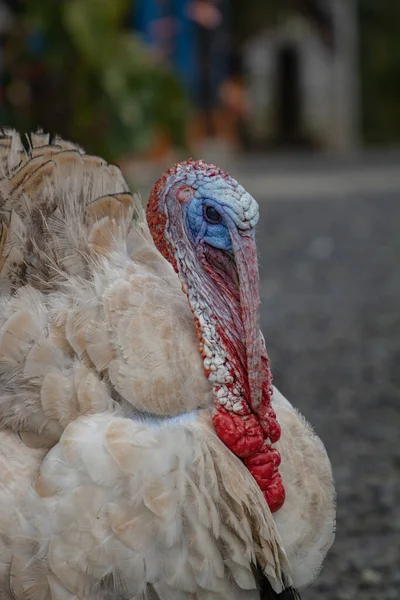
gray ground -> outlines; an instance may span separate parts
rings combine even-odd
[[[309,419],[324,442],[332,461],[338,494],[337,538],[315,585],[302,593],[303,600],[400,600],[400,267],[400,193],[382,184],[382,190],[365,190],[360,180],[361,194],[354,185],[338,194],[332,188],[332,196],[325,188],[323,201],[315,194],[311,198],[300,189],[276,201],[258,196],[261,214],[258,235],[261,275],[262,325],[273,366],[276,385]],[[371,165],[366,161],[364,173],[370,172]],[[259,176],[255,187],[263,186]]]

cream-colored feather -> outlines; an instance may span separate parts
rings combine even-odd
[[[286,490],[286,499],[284,505],[274,516],[277,527],[284,541],[284,546],[292,568],[292,576],[296,587],[301,588],[312,582],[318,573],[327,552],[333,543],[334,537],[336,512],[335,507],[335,495],[331,465],[323,445],[303,416],[274,387],[273,405],[282,429],[281,439],[276,444],[282,458],[280,470]]]
[[[210,418],[211,388],[205,376],[191,312],[175,272],[155,248],[138,199],[132,196],[119,170],[70,143],[40,133],[30,135],[28,152],[15,132],[7,131],[0,141],[0,415],[0,588],[4,598],[17,600],[126,599],[182,600],[230,598],[254,600],[259,597],[254,572],[258,564],[277,592],[286,584],[304,585],[313,579],[331,542],[334,519],[334,499],[330,466],[322,445],[301,416],[275,391],[273,399],[283,431],[279,447],[287,496],[285,505],[273,518],[256,483],[245,467],[216,437]]]
[[[68,592],[80,598],[101,597],[100,592],[115,587],[122,598],[141,598],[151,584],[161,600],[209,596],[215,599],[257,599],[257,589],[253,571],[256,561],[263,566],[276,590],[282,590],[282,573],[290,573],[286,556],[274,522],[257,485],[241,462],[229,452],[215,435],[208,411],[190,417],[172,420],[153,427],[105,414],[78,419],[67,427],[58,443],[43,460],[33,488],[20,500],[14,517],[7,519],[14,537],[6,549],[13,562],[11,585],[17,600],[35,600],[40,589],[42,599],[63,597],[51,592],[50,581],[56,581],[63,593]],[[31,469],[32,475],[42,459],[39,450],[30,450],[37,458]]]

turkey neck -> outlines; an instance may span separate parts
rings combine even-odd
[[[258,275],[257,264],[244,263],[241,270],[236,261],[229,255],[202,243],[194,249],[185,236],[182,224],[172,219],[166,229],[166,238],[175,250],[173,265],[179,276],[194,316],[200,351],[204,364],[205,373],[214,390],[214,409],[213,420],[217,435],[233,453],[242,459],[259,484],[272,511],[278,510],[284,502],[285,494],[279,471],[280,456],[272,446],[280,437],[280,428],[271,405],[271,377],[268,358],[258,323]],[[253,393],[254,387],[249,379],[249,363],[257,353],[260,360],[258,373],[252,364],[251,372],[258,380],[260,387],[260,400],[255,403]],[[249,338],[254,345],[249,356]],[[254,239],[249,241],[255,249]]]
[[[188,183],[188,173],[193,164],[189,161],[166,173],[153,188],[147,208],[147,219],[156,246],[177,272],[193,314],[206,376],[213,387],[214,397],[213,421],[217,435],[233,453],[242,459],[260,486],[271,510],[278,510],[283,504],[285,495],[278,469],[280,458],[278,452],[270,445],[280,438],[280,429],[271,405],[271,378],[268,359],[259,327],[259,283],[254,228],[238,230],[237,223],[226,215],[226,222],[232,243],[232,253],[206,243],[200,234],[195,239],[186,222],[187,209],[196,192]],[[215,169],[199,161],[194,169]]]

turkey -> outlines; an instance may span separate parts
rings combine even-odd
[[[24,137],[5,129],[0,140],[0,550],[0,599],[30,600],[250,600],[299,597],[297,590],[313,581],[333,540],[335,516],[334,491],[330,464],[323,445],[306,421],[272,384],[269,361],[259,323],[258,270],[254,230],[258,219],[258,204],[234,179],[213,165],[191,160],[178,164],[161,177],[151,191],[145,214],[138,199],[131,194],[118,168],[64,140],[40,132]]]

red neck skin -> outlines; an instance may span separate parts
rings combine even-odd
[[[255,251],[246,269],[251,271],[253,284],[248,284],[249,278],[240,266],[223,252],[201,243],[194,247],[188,238],[183,224],[179,204],[176,199],[181,189],[174,180],[173,192],[166,190],[168,172],[154,187],[147,208],[147,219],[156,247],[172,265],[180,278],[194,316],[200,352],[204,360],[205,373],[214,389],[214,401],[213,420],[217,435],[233,453],[241,459],[257,481],[272,512],[276,511],[284,504],[285,492],[279,471],[280,455],[272,445],[280,438],[280,428],[271,404],[272,380],[267,353],[258,323],[258,274]],[[249,331],[252,332],[251,350],[248,347]],[[249,371],[253,378],[249,382]]]
[[[212,280],[213,285],[207,287],[208,303],[213,307],[210,321],[214,323],[218,336],[220,345],[228,359],[232,381],[223,385],[230,395],[235,388],[240,390],[240,397],[233,407],[228,404],[224,406],[218,402],[218,393],[222,386],[213,384],[215,395],[213,422],[218,436],[234,454],[241,458],[259,485],[272,512],[277,511],[284,503],[285,493],[280,474],[278,470],[280,463],[280,455],[272,445],[280,439],[281,431],[271,404],[272,388],[272,379],[269,360],[262,335],[259,333],[261,360],[261,401],[255,410],[251,408],[252,404],[248,377],[246,340],[243,322],[243,311],[238,290],[233,286],[231,278],[227,275],[227,271],[218,270],[208,262],[202,254],[216,254],[213,249],[208,249],[206,253],[201,252],[199,258],[204,270]],[[204,343],[204,338],[207,334],[207,328],[199,326],[197,330],[200,341]],[[191,306],[193,301],[189,291],[188,296]],[[201,343],[200,349],[205,359]]]

